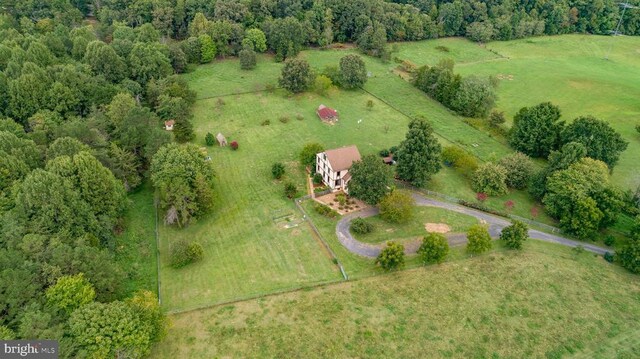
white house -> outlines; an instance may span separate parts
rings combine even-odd
[[[316,173],[322,175],[323,182],[334,191],[343,190],[348,193],[348,183],[351,178],[351,174],[349,174],[349,170],[354,162],[361,160],[361,156],[356,146],[349,146],[325,151],[316,155]]]
[[[175,122],[174,120],[169,120],[164,122],[164,126],[167,131],[172,131],[174,126]]]

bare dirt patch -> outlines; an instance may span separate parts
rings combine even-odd
[[[446,224],[442,223],[425,223],[425,227],[426,231],[434,233],[447,233],[451,231],[450,227]]]

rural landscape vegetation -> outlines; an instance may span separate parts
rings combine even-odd
[[[57,339],[61,358],[361,357],[636,358],[640,352],[640,4],[610,1],[342,0],[130,0],[0,1],[0,340]],[[339,179],[329,181],[320,162],[329,153],[351,155]]]

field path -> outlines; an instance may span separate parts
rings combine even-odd
[[[352,253],[367,257],[377,257],[381,250],[384,244],[375,245],[361,242],[355,239],[349,231],[350,223],[354,218],[364,218],[373,216],[379,213],[378,208],[367,208],[367,209],[344,216],[338,223],[336,227],[336,233],[338,238],[342,245]],[[504,227],[509,226],[511,222],[503,218],[457,204],[450,203],[428,198],[414,192],[412,195],[418,206],[424,206],[437,207],[475,217],[489,225],[489,233],[494,238],[498,237]],[[559,244],[570,247],[582,246],[587,250],[602,255],[610,251],[605,248],[547,233],[536,230],[530,229],[529,234],[530,238]],[[450,246],[454,246],[461,245],[467,242],[465,234],[456,234],[447,236]],[[421,243],[421,239],[418,239],[404,244],[406,254],[412,254],[416,253]]]

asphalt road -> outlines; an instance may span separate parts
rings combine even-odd
[[[364,218],[373,216],[379,213],[378,208],[368,208],[364,210],[344,216],[338,223],[336,227],[336,233],[339,240],[350,252],[367,257],[377,257],[381,250],[384,244],[375,245],[357,241],[351,234],[349,230],[350,222],[357,217]],[[412,194],[418,206],[428,206],[441,208],[475,217],[486,223],[489,227],[489,233],[494,238],[498,238],[503,228],[510,225],[510,221],[504,218],[500,217],[460,205],[427,198],[415,192]],[[582,246],[588,251],[602,255],[613,251],[584,242],[577,241],[532,229],[530,229],[529,234],[530,238],[549,242],[571,247]],[[447,236],[450,246],[462,245],[467,242],[465,234],[456,234]],[[405,254],[412,254],[416,253],[421,243],[421,239],[416,240],[405,244]]]

